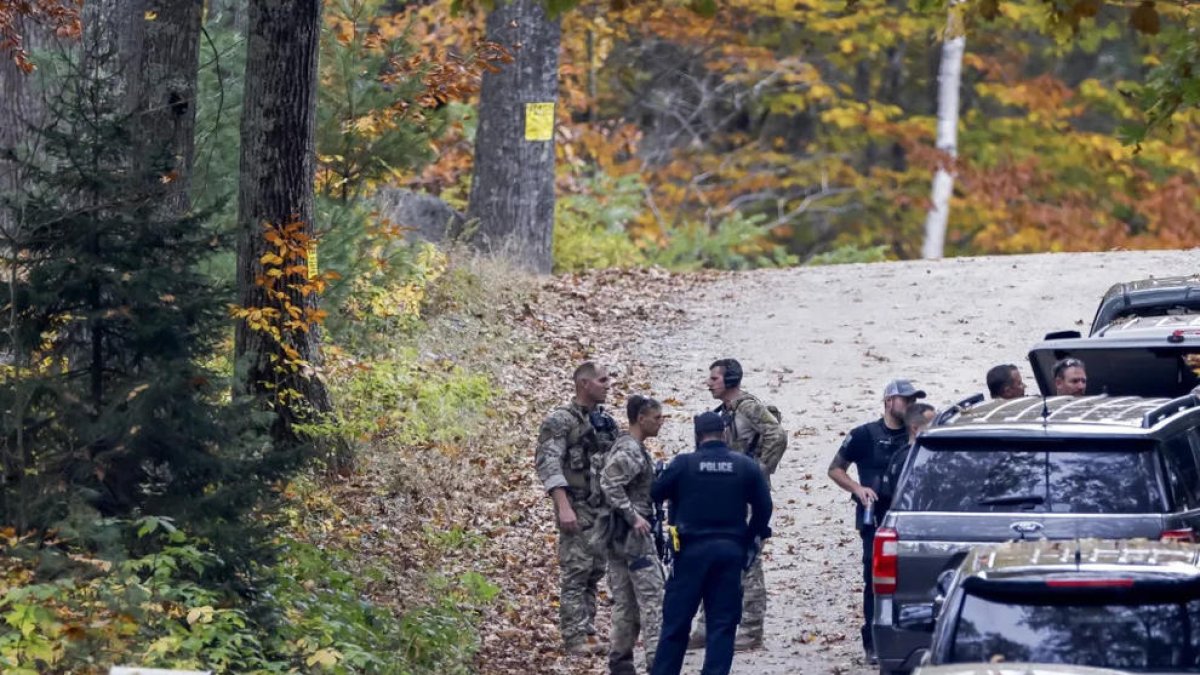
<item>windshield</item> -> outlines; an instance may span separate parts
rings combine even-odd
[[[971,447],[923,443],[899,487],[895,508],[899,510],[963,512],[1042,512],[1090,514],[1099,513],[1153,513],[1162,511],[1164,502],[1154,468],[1154,453],[1139,447],[1127,447],[1118,442],[1090,442],[1091,449],[1080,443],[992,443]]]
[[[1137,672],[1200,672],[1197,647],[1200,642],[1200,600],[1167,604],[1014,604],[966,595],[950,651],[951,663],[1014,661],[1069,664],[1113,668]]]

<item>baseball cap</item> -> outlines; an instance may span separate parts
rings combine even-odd
[[[909,380],[905,379],[896,379],[891,381],[885,386],[883,394],[884,399],[894,396],[921,399],[926,397],[926,392],[915,388]]]
[[[720,415],[712,411],[708,411],[699,415],[694,418],[694,431],[697,436],[712,433],[719,433],[724,431],[725,425],[723,420]]]

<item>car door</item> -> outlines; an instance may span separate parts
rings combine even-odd
[[[1176,434],[1164,440],[1161,446],[1166,467],[1166,477],[1173,499],[1172,514],[1167,518],[1166,529],[1170,531],[1178,531],[1190,528],[1193,533],[1193,541],[1200,533],[1200,436],[1194,428]]]

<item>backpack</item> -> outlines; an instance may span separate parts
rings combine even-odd
[[[775,418],[777,422],[782,422],[782,414],[778,407],[774,405],[765,403],[751,395],[747,395],[737,400],[732,410],[725,410],[724,404],[717,406],[714,411],[721,415],[726,421],[726,425],[730,430],[732,435],[736,438],[736,426],[735,424],[737,409],[746,398],[753,398],[763,404],[769,413]],[[745,452],[746,455],[757,459],[758,446],[761,439],[761,434],[755,434]],[[785,434],[783,439],[787,440],[787,435]]]

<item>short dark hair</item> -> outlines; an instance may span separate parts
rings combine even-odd
[[[715,361],[709,366],[709,370],[720,367],[727,387],[736,387],[740,385],[743,375],[743,371],[740,362],[732,358],[723,358]]]
[[[935,406],[922,402],[915,402],[908,406],[904,419],[906,428],[919,424],[925,423],[925,415],[931,412],[936,412]]]
[[[626,403],[626,410],[630,425],[636,423],[641,414],[646,411],[651,410],[661,409],[661,405],[659,401],[651,397],[634,394],[629,397]]]
[[[585,361],[578,366],[573,373],[572,379],[577,384],[582,380],[595,378],[598,373],[599,368],[595,362],[591,361]]]
[[[1002,364],[993,367],[986,373],[986,382],[990,395],[994,398],[1000,396],[1004,388],[1010,384],[1013,379],[1012,374],[1017,371],[1017,366],[1010,364]]]
[[[1083,361],[1077,358],[1072,357],[1068,357],[1060,360],[1055,363],[1052,370],[1053,376],[1055,379],[1060,378],[1065,370],[1069,368],[1076,367],[1086,370],[1086,368]]]

